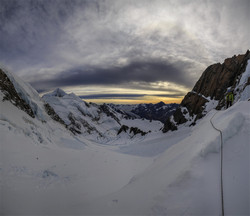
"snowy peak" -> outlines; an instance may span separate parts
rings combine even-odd
[[[41,136],[37,132],[33,133],[34,126],[30,127],[27,130],[22,127],[28,124],[36,125],[43,124],[43,127],[50,128],[50,124],[55,124],[57,129],[66,128],[69,133],[72,132],[74,135],[86,138],[90,140],[94,140],[101,143],[118,139],[124,136],[129,139],[135,135],[130,135],[130,132],[118,136],[118,133],[123,124],[130,128],[136,128],[136,131],[147,132],[151,129],[149,124],[145,127],[145,121],[141,120],[135,120],[135,121],[128,119],[126,115],[116,111],[111,107],[106,104],[100,105],[92,103],[87,103],[73,93],[68,94],[59,88],[50,93],[46,94],[41,98],[37,92],[28,84],[10,72],[0,69],[0,93],[1,117],[8,122],[12,122],[15,117],[9,110],[15,110],[16,116],[20,119],[18,129],[26,131],[25,133],[34,135],[38,141],[47,139]],[[159,131],[162,126],[157,123],[150,124]],[[26,114],[33,118],[31,121]],[[37,131],[42,130],[37,126]]]
[[[62,97],[66,95],[67,95],[62,89],[58,88],[56,89],[51,93],[45,94],[48,96]]]
[[[69,94],[64,93],[59,89],[57,89],[51,93],[43,95],[43,100],[54,110],[57,115],[71,132],[76,135],[83,135],[88,138],[92,140],[104,140],[108,141],[119,138],[117,136],[123,124],[130,128],[136,128],[141,131],[142,131],[141,135],[145,135],[144,131],[148,132],[150,129],[144,127],[145,122],[142,120],[130,120],[124,112],[119,112],[107,104],[99,105],[92,103],[88,103],[84,101],[73,93]],[[158,131],[161,128],[159,127],[157,122]],[[126,133],[129,134],[131,133],[129,132]],[[128,135],[129,139],[130,135]]]
[[[55,110],[55,112],[63,121],[66,125],[66,126],[72,133],[77,134],[88,134],[97,133],[99,136],[100,134],[93,124],[93,122],[95,118],[98,114],[97,109],[94,105],[91,107],[89,105],[74,94],[73,93],[69,94],[67,94],[62,90],[58,88],[51,93],[46,94],[43,96],[43,100],[51,107]]]
[[[218,63],[210,66],[205,70],[200,78],[195,85],[192,91],[187,93],[187,94],[182,101],[179,108],[176,111],[165,123],[164,127],[163,132],[166,132],[170,130],[175,130],[179,127],[177,126],[185,123],[185,124],[190,126],[195,124],[197,120],[202,118],[208,112],[214,108],[219,109],[225,108],[226,101],[225,100],[227,92],[229,88],[233,91],[235,98],[235,102],[239,100],[243,94],[246,95],[246,86],[250,84],[248,81],[249,74],[248,73],[250,54],[249,49],[245,54],[231,57],[225,60],[223,64]],[[243,82],[242,80],[240,83],[241,77],[245,77]]]

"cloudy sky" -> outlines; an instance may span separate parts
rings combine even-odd
[[[250,10],[250,0],[245,0],[0,0],[0,64],[27,81],[41,93],[49,91],[59,87],[68,92],[73,92],[88,101],[99,102],[130,103],[153,102],[163,101],[167,103],[174,102],[180,102],[181,98],[191,89],[206,67],[214,63],[223,62],[225,58],[244,53],[250,48],[250,34],[249,30]]]

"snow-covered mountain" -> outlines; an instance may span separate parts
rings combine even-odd
[[[168,118],[172,115],[179,106],[179,105],[174,103],[170,104],[165,104],[164,102],[160,102],[156,104],[149,103],[151,104],[146,104],[126,105],[121,105],[109,104],[109,106],[110,106],[118,112],[122,112],[130,117],[135,118],[144,118],[150,120],[158,120],[164,123],[165,123]]]
[[[221,166],[220,162],[221,150],[220,134],[211,124],[222,131],[223,151],[223,182],[225,215],[250,215],[250,189],[250,169],[249,165],[250,131],[250,87],[249,83],[250,71],[250,61],[248,60],[235,85],[236,98],[232,108],[218,110],[212,109],[218,105],[218,101],[208,100],[204,108],[206,115],[197,121],[193,127],[178,126],[178,130],[164,133],[159,129],[163,126],[162,122],[128,118],[123,114],[106,105],[101,106],[83,101],[74,94],[67,94],[59,89],[40,98],[38,94],[31,86],[9,72],[2,70],[0,72],[0,215],[7,215],[221,215]],[[185,109],[181,107],[185,117]],[[88,126],[93,128],[88,132]]]
[[[121,112],[114,109],[108,105],[104,104],[103,105],[99,105],[92,103],[88,103],[84,101],[73,93],[67,94],[61,89],[56,89],[56,90],[43,96],[43,100],[53,108],[56,113],[63,121],[68,129],[74,134],[79,134],[94,140],[102,142],[107,141],[111,141],[115,139],[119,139],[125,132],[129,137],[133,137],[138,134],[143,136],[151,131],[158,131],[163,126],[160,122],[156,121],[153,122],[151,121],[139,119],[130,119],[127,114]],[[145,127],[146,124],[151,126]],[[147,129],[151,127],[151,130]]]

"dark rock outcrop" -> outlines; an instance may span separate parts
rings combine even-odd
[[[130,133],[133,133],[134,135],[134,136],[138,134],[142,134],[140,135],[144,136],[149,132],[145,132],[136,127],[131,127],[130,129]]]
[[[118,135],[123,132],[128,133],[128,132],[134,136],[138,134],[142,135],[140,136],[145,136],[146,134],[150,132],[151,131],[145,132],[136,127],[131,127],[129,128],[128,126],[124,125],[122,125],[117,134]]]
[[[100,105],[99,110],[99,114],[101,113],[105,113],[108,117],[112,117],[119,125],[121,124],[120,121],[114,113],[112,112],[111,107],[107,106],[109,105],[104,104],[102,105]]]
[[[118,136],[121,132],[125,132],[126,133],[129,129],[129,127],[125,125],[122,125],[117,134]]]
[[[29,104],[26,103],[18,94],[13,84],[8,77],[4,72],[4,71],[0,69],[0,89],[4,94],[3,101],[7,100],[11,102],[14,105],[25,112],[30,116],[33,118],[35,118],[34,112],[33,111]]]
[[[74,135],[81,134],[84,132],[87,132],[89,134],[96,133],[101,137],[103,136],[95,127],[90,125],[85,119],[81,118],[76,118],[73,113],[70,112],[68,116],[68,120],[69,119],[71,123],[70,124],[66,126]]]
[[[54,120],[65,126],[67,125],[65,123],[54,110],[48,103],[46,103],[44,104],[45,110],[50,117]]]
[[[68,120],[69,119],[71,123],[68,125],[67,126],[67,127],[72,133],[76,135],[77,134],[81,134],[81,125],[72,113],[71,112],[68,116]]]
[[[226,59],[223,64],[218,63],[210,66],[204,71],[200,78],[195,85],[192,91],[187,94],[182,101],[179,107],[173,115],[174,123],[171,119],[171,117],[166,121],[162,132],[166,132],[170,130],[175,130],[179,124],[182,124],[188,121],[185,116],[187,113],[189,116],[194,118],[192,124],[190,125],[194,125],[196,121],[204,116],[205,105],[208,101],[207,97],[208,98],[218,101],[218,106],[215,108],[219,110],[225,105],[225,96],[228,88],[235,89],[241,75],[245,71],[247,64],[247,62],[250,58],[250,54],[249,49],[246,54],[235,56],[231,58]],[[186,113],[183,113],[183,110],[186,110]]]

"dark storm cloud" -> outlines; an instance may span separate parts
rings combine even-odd
[[[168,97],[173,98],[179,98],[183,96],[183,92],[182,94],[180,93],[178,94],[159,94],[149,95],[152,96],[159,97],[163,97],[170,98]]]
[[[132,81],[139,84],[133,88],[145,89],[146,83],[149,89],[155,90],[151,86],[152,82],[162,81],[174,83],[189,88],[196,82],[202,72],[207,66],[239,53],[243,53],[250,47],[249,40],[249,18],[250,0],[244,0],[154,0],[67,0],[0,0],[0,63],[9,68],[41,91],[56,87],[82,85],[115,85],[127,83],[128,88],[132,86]]]
[[[1,35],[0,46],[0,57],[8,63],[11,62],[17,62],[19,66],[30,65],[38,64],[44,61],[48,61],[51,57],[50,54],[55,49],[58,42],[62,38],[62,34],[64,30],[64,26],[67,21],[76,10],[79,7],[88,6],[87,1],[81,0],[70,1],[66,0],[1,0],[0,9],[0,31]],[[26,61],[22,63],[19,61]]]
[[[189,87],[194,83],[190,78],[185,72],[185,67],[188,67],[188,63],[184,62],[180,62],[173,65],[167,63],[163,61],[162,62],[158,61],[146,62],[133,62],[123,67],[115,67],[107,69],[97,68],[81,68],[73,69],[69,71],[65,71],[59,74],[52,78],[43,80],[42,77],[37,77],[37,81],[31,83],[35,88],[40,89],[45,88],[43,89],[49,88],[53,86],[68,86],[91,85],[112,85],[116,84],[117,85],[125,83],[136,82],[141,82],[150,83],[160,81],[166,81]],[[179,65],[184,68],[177,68],[178,64]]]

